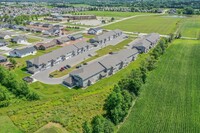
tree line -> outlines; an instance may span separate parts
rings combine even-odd
[[[4,15],[0,17],[0,21],[9,23],[10,24],[22,25],[20,24],[25,25],[26,25],[26,22],[29,21],[34,20],[38,20],[38,17],[40,16],[36,15],[22,15],[14,17],[12,16],[6,15]]]
[[[27,83],[20,79],[18,79],[16,75],[10,71],[1,66],[0,67],[0,103],[1,101],[0,105],[1,107],[2,101],[9,100],[8,93],[9,92],[10,92],[14,95],[19,98],[24,98],[31,101],[33,100],[37,100],[39,99],[39,95],[34,92],[30,91],[30,88],[29,88]],[[8,105],[7,103],[6,105]]]
[[[156,67],[156,62],[158,61],[159,57],[165,53],[168,46],[171,41],[175,38],[173,34],[172,34],[167,38],[162,38],[155,47],[150,53],[148,57],[141,63],[139,68],[135,69],[133,69],[129,75],[125,78],[120,80],[117,85],[114,86],[113,90],[106,100],[105,99],[104,109],[106,113],[102,115],[95,116],[90,123],[87,121],[82,124],[83,133],[113,133],[115,130],[115,126],[116,126],[122,122],[123,122],[129,111],[132,105],[134,99],[136,99],[140,94],[140,90],[143,84],[145,84],[148,72],[153,71]]]

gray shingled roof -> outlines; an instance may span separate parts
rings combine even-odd
[[[91,44],[85,41],[81,42],[79,42],[73,45],[79,49],[85,47],[92,45]]]
[[[134,48],[135,49],[125,49],[121,50],[115,55],[116,57],[117,58],[123,61],[124,61],[128,58],[135,55],[139,54],[138,50]]]
[[[99,41],[103,40],[118,33],[123,32],[121,30],[115,29],[117,30],[110,31],[103,34],[99,35],[94,38],[94,40]]]
[[[24,36],[17,36],[11,39],[12,42],[18,42],[20,40],[26,40],[28,39]]]
[[[156,33],[152,33],[146,36],[146,40],[150,41],[151,43],[155,43],[159,40],[160,36],[160,35]]]
[[[98,62],[107,69],[111,68],[112,67],[116,66],[116,65],[121,63],[121,60],[117,58],[116,57],[115,54],[111,55],[107,56],[100,61]]]
[[[0,60],[4,60],[7,59],[5,56],[0,55]]]
[[[99,73],[105,70],[105,68],[97,62],[93,62],[93,63],[87,65],[82,67],[82,68],[76,70],[72,73],[70,74],[72,75],[76,75],[80,77],[84,80],[88,80],[87,79],[92,77],[98,73]]]
[[[67,55],[65,54],[69,53],[73,51],[75,51],[78,49],[73,45],[67,45],[69,46],[65,46],[63,47],[58,49],[51,52],[35,58],[28,61],[34,64],[39,65],[44,64],[42,63],[46,64],[49,62],[47,61],[54,60],[55,60],[59,57],[63,55]]]
[[[25,47],[27,48],[19,49],[15,49],[12,51],[10,52],[16,52],[22,55],[24,55],[28,53],[30,53],[35,51],[37,50],[33,47]]]
[[[93,30],[98,31],[103,29],[101,27],[97,27],[95,28],[91,28],[88,30]]]

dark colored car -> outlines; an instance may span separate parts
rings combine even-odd
[[[70,65],[66,65],[66,67],[71,68],[71,66]]]

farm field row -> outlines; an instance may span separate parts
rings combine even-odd
[[[182,19],[183,18],[175,17],[171,17],[160,15],[152,15],[150,16],[141,16],[129,19],[115,23],[114,24],[108,25],[103,28],[107,29],[112,30],[120,28],[121,30],[130,32],[143,33],[148,33],[155,32],[166,35],[171,33],[175,32],[178,26],[178,24]]]
[[[181,25],[180,28],[180,32],[181,32],[183,37],[187,37],[198,38],[200,37],[200,17],[198,16],[192,16],[194,17],[189,17],[185,19],[184,20]]]
[[[132,110],[126,122],[122,126],[119,130],[119,133],[133,133],[131,132],[143,133],[147,131],[154,133],[176,133],[180,132],[183,133],[185,132],[196,133],[200,131],[200,114],[199,109],[200,107],[199,102],[200,92],[199,94],[200,82],[200,73],[199,69],[200,63],[199,59],[200,57],[199,50],[200,52],[200,41],[190,40],[175,40],[172,44],[167,51],[166,54],[161,57],[157,65],[158,67],[153,71],[148,76],[146,84],[141,88],[141,94],[135,105]]]

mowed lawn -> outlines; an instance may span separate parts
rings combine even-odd
[[[149,14],[151,13],[146,13],[132,12],[123,12],[109,11],[86,11],[82,12],[79,12],[74,14],[79,14],[90,15],[94,15],[102,17],[128,17],[136,15],[145,14]]]
[[[156,32],[162,34],[169,34],[175,32],[178,26],[178,22],[182,19],[181,18],[177,18],[164,16],[158,15],[153,15],[149,16],[140,16],[129,19],[122,21],[109,25],[108,25],[103,28],[112,30],[116,29],[120,29],[124,31],[133,32],[147,33]]]
[[[183,37],[187,37],[198,38],[200,37],[200,17],[198,16],[192,16],[194,17],[189,17],[184,20],[181,26],[180,32],[181,31]]]
[[[146,84],[142,87],[142,91],[140,96],[138,100],[133,108],[131,113],[126,122],[122,126],[119,131],[121,133],[147,133],[145,132],[154,133],[198,133],[200,130],[200,72],[199,65],[200,67],[200,53],[199,55],[200,47],[200,41],[182,40],[176,40],[169,48],[164,56],[159,61],[157,69],[150,73]]]

